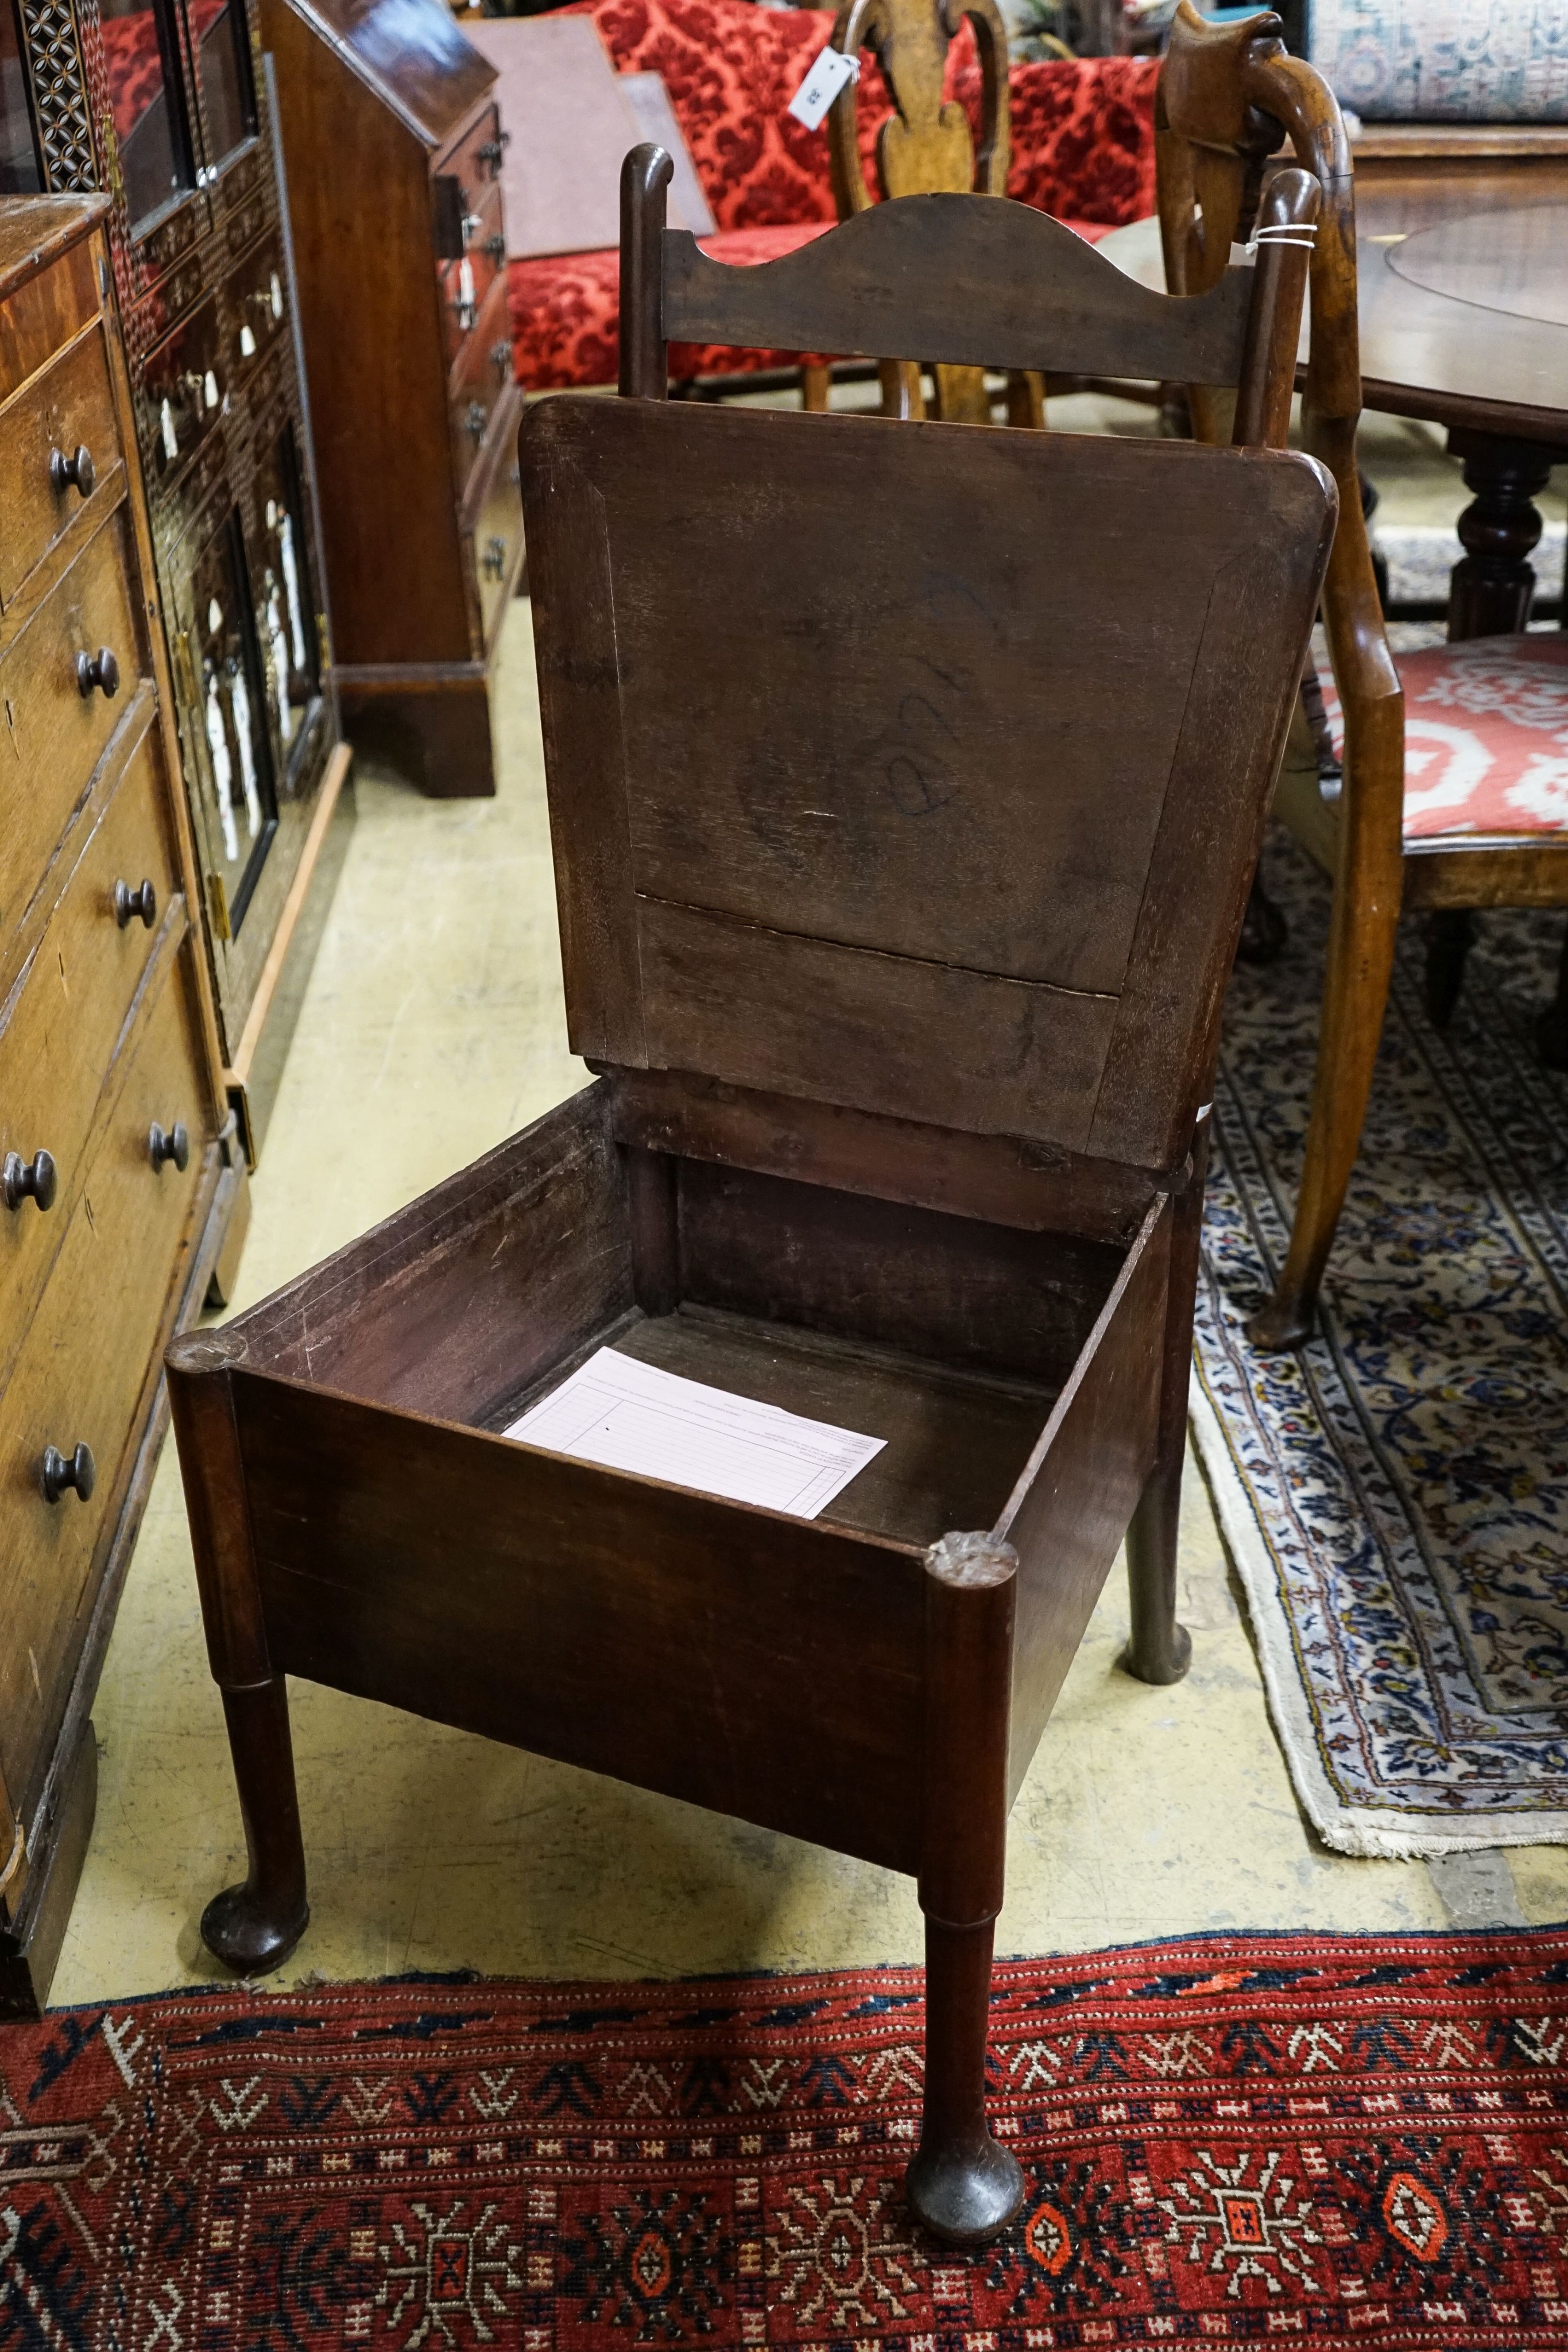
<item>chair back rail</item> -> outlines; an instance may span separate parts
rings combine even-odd
[[[1301,242],[1266,242],[1253,269],[1234,268],[1195,297],[1175,299],[1139,286],[1061,224],[1024,205],[942,194],[873,205],[795,253],[750,268],[714,263],[688,233],[664,227],[665,194],[673,167],[663,150],[645,144],[629,154],[622,170],[622,392],[655,400],[665,393],[664,343],[673,341],[852,352],[886,359],[918,351],[929,362],[1238,386],[1244,401],[1248,437],[1283,442],[1279,399],[1267,387],[1280,373],[1281,335],[1297,332],[1318,190],[1305,172],[1278,173],[1264,200],[1265,226],[1300,233]]]

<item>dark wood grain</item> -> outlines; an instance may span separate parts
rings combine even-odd
[[[1163,1202],[1151,1209],[1035,1451],[994,1531],[1019,1555],[1008,1786],[1016,1795],[1155,1460],[1157,1449],[1166,1304],[1169,1283],[1170,1208]]]
[[[1242,273],[1187,304],[1145,294],[1129,302],[1126,279],[1074,233],[1040,212],[1001,197],[977,205],[965,196],[936,194],[873,206],[846,221],[824,246],[744,269],[713,261],[687,231],[664,230],[663,328],[664,340],[896,358],[919,351],[936,362],[1209,383],[1235,383],[1239,373],[1250,282]]]

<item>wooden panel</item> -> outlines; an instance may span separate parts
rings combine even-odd
[[[1121,1267],[1123,1254],[1112,1246],[1019,1231],[700,1162],[682,1162],[679,1169],[680,1287],[688,1300],[1004,1375],[1017,1375],[1054,1389],[1066,1378]]]
[[[611,1072],[616,1139],[654,1151],[703,1159],[1035,1232],[1052,1231],[1127,1244],[1136,1234],[1155,1189],[1144,1173],[1007,1137],[986,1137],[888,1118],[850,1108],[737,1088],[681,1071]]]
[[[0,659],[0,938],[16,928],[45,871],[68,819],[130,699],[138,667],[140,635],[127,587],[123,509],[93,536]],[[79,692],[75,667],[78,652],[95,656],[105,646],[116,654],[122,681],[117,698]]]
[[[654,1065],[708,1071],[719,1079],[766,1089],[795,1090],[824,1101],[847,1098],[874,1112],[988,1132],[1032,1135],[1080,1150],[1087,1145],[1117,1011],[1115,996],[1080,993],[927,961],[769,931],[723,915],[639,898],[637,918],[648,1058]]]
[[[78,241],[50,267],[42,267],[59,242],[38,235],[40,203],[50,202],[62,205],[60,236],[80,238],[84,226],[107,207],[96,199],[31,200],[26,215],[19,206],[0,208],[0,225],[9,218],[26,250],[21,254],[0,249],[0,399],[8,397],[98,313],[100,305],[94,249],[90,241]]]
[[[608,1088],[589,1087],[250,1312],[242,1324],[255,1360],[322,1386],[455,1420],[483,1421],[633,1303],[622,1172],[607,1129]]]
[[[29,1163],[40,1148],[51,1155],[57,1171],[57,1202],[44,1213],[30,1198],[10,1212],[0,1202],[0,1382],[35,1307],[79,1186],[99,1099],[148,964],[161,947],[167,961],[184,928],[184,914],[163,835],[156,740],[147,733],[64,886],[60,901],[17,987],[0,1013],[0,1158],[14,1150]],[[153,885],[161,929],[115,921],[115,881]],[[194,1104],[191,1113],[198,1139],[205,1127]],[[143,709],[143,729],[152,728],[151,703]]]
[[[465,38],[448,10],[437,5],[410,6],[405,0],[315,0],[315,5],[298,6],[298,13],[322,48],[340,58],[375,96],[379,103],[427,145],[439,146],[457,131],[495,81],[494,68]],[[270,14],[263,21],[270,42],[275,19]]]
[[[76,487],[56,490],[50,474],[51,454],[57,450],[71,460],[79,446],[88,446],[99,479],[110,475],[119,453],[119,438],[101,330],[86,336],[19,392],[0,414],[0,608],[10,604],[25,578],[65,530],[83,502]]]
[[[589,1466],[507,1442],[262,1378],[240,1369],[235,1391],[273,1664],[899,1869],[916,1860],[923,1564],[921,1552]]]
[[[1009,1790],[1016,1795],[1155,1457],[1170,1250],[1171,1214],[1168,1201],[1154,1206],[995,1533],[1019,1553],[1009,1767]]]
[[[1252,273],[1230,271],[1207,294],[1178,303],[1134,285],[1082,239],[1041,212],[1008,200],[941,194],[917,195],[854,215],[829,241],[752,268],[729,267],[706,257],[689,231],[664,231],[664,332],[666,340],[896,358],[918,352],[933,362],[1207,383],[1234,383],[1239,376]]]
[[[8,1786],[29,1786],[37,1758],[53,1738],[92,1600],[89,1575],[96,1548],[113,1526],[126,1444],[167,1314],[170,1282],[203,1170],[203,1087],[181,983],[172,964],[40,1304],[0,1402],[0,1507],[10,1538],[0,1552],[0,1621],[8,1631],[0,1651],[0,1759]],[[89,1504],[68,1491],[53,1506],[44,1500],[39,1475],[47,1445],[68,1454],[85,1442],[96,1456],[97,1485]],[[147,1139],[154,1118],[167,1129],[183,1119],[193,1137],[188,1171],[152,1165]]]
[[[467,661],[471,647],[448,456],[447,366],[433,251],[429,150],[381,80],[337,47],[332,25],[346,10],[301,8],[289,0],[262,0],[263,39],[276,57],[298,287],[303,355],[308,377],[335,650],[342,664]],[[484,75],[460,110],[465,113],[487,85],[492,72],[452,28],[451,40]],[[377,234],[363,236],[362,193],[367,184],[377,188]],[[422,89],[425,66],[415,40],[406,58],[411,90]],[[389,53],[385,69],[401,87],[401,69]],[[389,32],[396,10],[390,5],[380,12]],[[409,12],[416,33],[429,11]]]
[[[581,1054],[626,1067],[662,1064],[752,1087],[1041,1141],[1149,1168],[1170,1164],[1212,1045],[1215,971],[1227,965],[1332,529],[1333,485],[1313,461],[1291,455],[988,431],[912,433],[885,421],[560,397],[531,411],[520,437],[571,1041]]]

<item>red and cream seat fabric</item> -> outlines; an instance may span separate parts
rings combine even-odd
[[[1560,833],[1568,828],[1568,635],[1553,631],[1472,639],[1399,656],[1397,665],[1406,697],[1404,837],[1406,845],[1453,835],[1508,836]],[[1340,713],[1331,679],[1325,672],[1321,682],[1337,751],[1341,746]]]
[[[771,259],[819,235],[835,220],[825,131],[808,132],[786,112],[789,100],[833,27],[830,10],[759,7],[750,0],[587,0],[586,5],[618,70],[660,72],[717,227],[703,246],[715,258],[738,266]],[[1012,156],[1008,194],[1054,214],[1091,238],[1154,211],[1153,110],[1156,60],[1105,58],[1014,66],[1010,77]],[[530,390],[609,383],[617,374],[617,254],[612,249],[509,264],[509,294],[517,379]],[[671,371],[676,377],[793,365],[802,354],[671,347]],[[948,52],[947,89],[978,123],[981,76],[967,25]],[[874,185],[873,141],[890,105],[875,66],[866,61],[858,111],[867,172]]]

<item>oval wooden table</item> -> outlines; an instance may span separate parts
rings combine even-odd
[[[1449,635],[1454,638],[1517,632],[1526,625],[1536,583],[1530,559],[1542,527],[1534,501],[1555,463],[1568,461],[1568,158],[1523,162],[1382,164],[1357,186],[1358,309],[1364,407],[1443,425],[1473,499],[1457,525],[1465,553],[1450,575]],[[1112,232],[1100,248],[1131,274],[1164,289],[1156,222]]]

